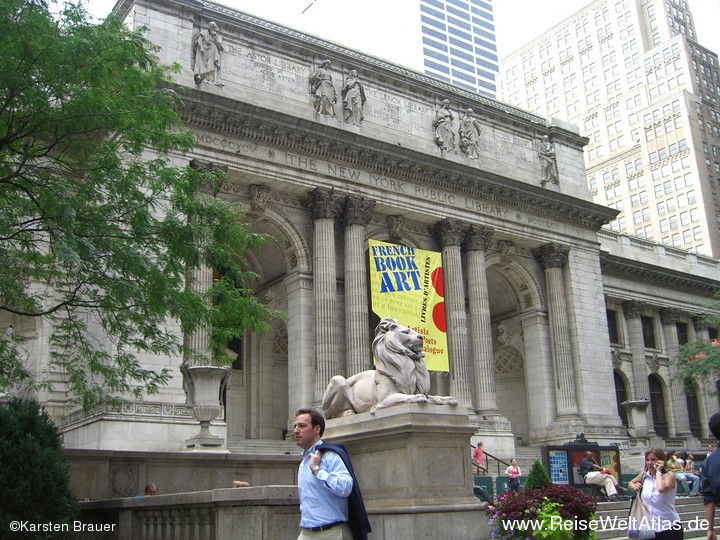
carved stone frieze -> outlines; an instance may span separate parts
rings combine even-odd
[[[659,370],[661,365],[658,353],[653,353],[650,357],[646,357],[646,363],[650,372],[657,374]]]
[[[274,116],[255,117],[259,112],[251,106],[243,113],[244,105],[236,103],[232,110],[217,115],[218,104],[208,103],[204,96],[200,94],[185,96],[179,111],[185,125],[232,135],[241,139],[282,149],[307,156],[313,156],[405,180],[435,189],[464,194],[479,201],[492,202],[532,214],[546,216],[555,220],[598,229],[615,217],[616,211],[576,200],[571,204],[567,204],[543,190],[532,191],[526,184],[426,155],[398,155],[397,148],[382,144],[376,148],[358,148],[358,141],[354,134],[340,131],[330,134],[324,130],[310,132],[311,126],[281,126],[273,122]],[[227,151],[240,152],[229,145]]]
[[[403,237],[406,224],[405,216],[400,215],[389,215],[386,219],[387,224],[389,231],[390,240],[394,242],[400,242]]]
[[[249,192],[251,199],[251,210],[256,213],[264,213],[269,197],[270,190],[268,186],[257,184],[253,184],[249,186]]]

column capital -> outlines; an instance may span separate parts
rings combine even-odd
[[[569,248],[556,243],[549,243],[533,249],[532,254],[544,269],[555,267],[561,267],[568,261]]]
[[[645,304],[639,301],[635,300],[627,300],[622,303],[622,307],[624,315],[627,319],[634,319],[639,318],[642,314],[645,308]]]
[[[490,244],[492,236],[494,233],[494,228],[481,225],[472,224],[467,227],[465,235],[465,247],[467,251],[486,251]]]
[[[674,325],[678,320],[682,312],[676,308],[661,308],[659,311],[660,320],[662,325],[665,326]]]
[[[705,321],[705,315],[693,315],[692,318],[693,329],[697,332],[697,331],[706,330],[708,329],[708,325]]]
[[[342,210],[342,221],[344,226],[355,225],[359,225],[366,226],[372,217],[376,202],[361,196],[348,195],[345,199]]]
[[[306,202],[306,208],[310,211],[313,220],[322,219],[334,219],[340,214],[342,207],[342,198],[334,194],[334,190],[323,190],[316,188],[308,193],[308,198]]]
[[[459,220],[451,218],[446,218],[441,221],[435,223],[431,230],[442,247],[457,246],[461,245],[465,228],[465,224]]]

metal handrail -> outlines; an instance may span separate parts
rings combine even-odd
[[[474,465],[484,470],[486,474],[489,473],[490,465],[486,458],[488,458],[495,460],[497,468],[497,476],[501,475],[501,464],[505,465],[506,467],[510,466],[510,463],[491,454],[483,450],[483,453],[486,459],[485,466],[480,466],[473,461]],[[475,446],[471,445],[474,450]]]

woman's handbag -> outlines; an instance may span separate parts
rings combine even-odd
[[[640,540],[647,540],[655,538],[655,533],[652,529],[652,518],[646,505],[642,500],[641,496],[643,483],[645,479],[643,474],[643,478],[640,489],[632,501],[628,517],[628,538],[636,538]]]

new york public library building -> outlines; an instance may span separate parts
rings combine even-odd
[[[291,498],[281,487],[295,484],[298,450],[287,433],[297,408],[319,404],[331,376],[351,375],[372,367],[373,322],[368,291],[368,242],[372,240],[442,253],[449,372],[432,372],[432,394],[456,396],[465,428],[460,471],[442,472],[471,492],[470,445],[482,440],[487,451],[508,461],[520,447],[565,443],[580,433],[602,445],[627,442],[638,453],[649,445],[704,449],[708,441],[707,418],[718,409],[718,398],[702,386],[688,394],[672,377],[668,362],[683,339],[716,337],[716,330],[697,324],[720,283],[718,261],[602,229],[617,212],[594,203],[586,182],[583,149],[588,140],[573,126],[543,118],[359,53],[210,2],[187,0],[120,1],[115,9],[131,27],[146,26],[163,62],[182,65],[176,84],[186,89],[180,114],[198,142],[191,156],[176,156],[176,164],[224,169],[228,178],[217,196],[243,203],[249,228],[273,238],[260,252],[244,254],[258,278],[255,294],[288,315],[263,335],[249,334],[233,345],[237,358],[227,383],[225,412],[210,428],[226,440],[219,452],[185,447],[199,425],[187,409],[179,358],[147,357],[147,367],[174,369],[173,382],[148,400],[83,413],[65,409],[61,392],[48,395],[46,401],[61,423],[78,497],[100,499],[134,495],[147,482],[157,482],[161,496],[134,503],[160,505],[166,494],[228,488],[234,479],[245,480],[275,501]],[[371,487],[363,485],[374,528],[380,523]],[[211,268],[193,277],[200,288],[212,279]],[[288,520],[297,526],[297,506]],[[212,512],[210,503],[196,513]]]

